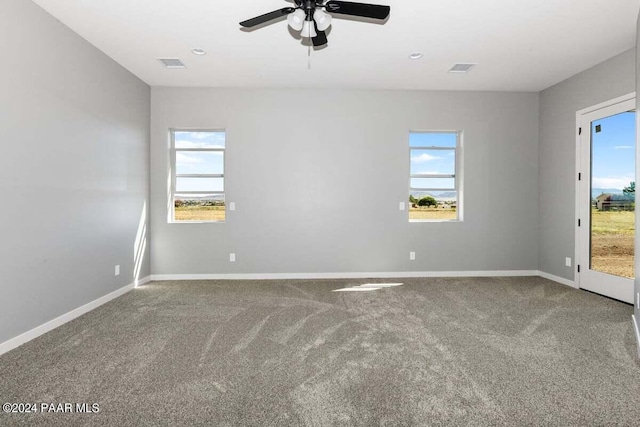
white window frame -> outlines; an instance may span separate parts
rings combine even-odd
[[[169,210],[169,222],[178,224],[185,223],[224,223],[224,220],[198,220],[192,221],[175,219],[175,197],[176,193],[186,195],[200,195],[219,194],[225,196],[225,220],[227,215],[226,208],[226,198],[225,191],[226,181],[225,177],[226,165],[226,142],[224,148],[175,148],[175,134],[181,132],[186,132],[195,133],[199,132],[214,133],[225,133],[226,137],[226,130],[222,129],[202,129],[170,128],[170,173]],[[176,158],[178,152],[221,152],[223,155],[223,174],[176,174]],[[176,184],[177,178],[223,178],[222,191],[176,191]]]
[[[460,130],[456,131],[448,130],[410,130],[409,135],[409,196],[412,192],[447,191],[454,191],[457,193],[456,204],[456,219],[410,219],[410,206],[408,210],[409,222],[413,223],[434,222],[462,222],[463,218],[462,201],[462,142],[463,132]],[[454,174],[411,174],[411,161],[413,150],[431,151],[452,151],[455,153]],[[411,146],[410,143],[411,134],[456,134],[456,147],[429,146]],[[454,188],[444,187],[439,188],[431,187],[412,187],[411,183],[413,178],[454,179]]]

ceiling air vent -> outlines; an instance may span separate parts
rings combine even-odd
[[[157,58],[166,68],[173,69],[181,69],[186,68],[186,66],[180,59],[172,58]]]
[[[472,69],[476,64],[460,63],[461,64],[456,64],[448,71],[451,73],[466,73]]]

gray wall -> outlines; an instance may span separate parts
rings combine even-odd
[[[152,274],[293,273],[510,270],[536,270],[538,266],[537,236],[538,228],[538,93],[393,92],[320,90],[257,90],[166,88],[153,87],[151,101],[151,168]],[[229,213],[225,224],[167,224],[169,156],[168,128],[180,128],[226,128],[227,134],[226,182],[227,200],[237,202],[237,211]],[[464,130],[464,223],[408,223],[407,212],[400,212],[397,205],[408,198],[408,130]],[[228,262],[229,252],[237,253],[237,263]],[[409,251],[416,251],[417,259],[409,262]]]
[[[575,258],[575,225],[576,137],[575,132],[577,111],[635,91],[635,65],[636,57],[634,48],[608,60],[541,92],[540,97],[539,188],[539,270],[570,280],[574,280],[574,267],[565,267],[565,257]]]
[[[0,70],[0,185],[3,201],[0,211],[0,343],[131,283],[134,275],[134,245],[144,205],[148,197],[149,102],[150,90],[146,85],[30,1],[20,0],[1,0],[0,5],[0,51],[7,62]],[[142,262],[141,277],[149,274],[148,253]],[[121,264],[121,276],[114,277],[115,264]]]

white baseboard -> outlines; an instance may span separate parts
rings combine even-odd
[[[539,276],[538,270],[522,270],[508,271],[500,270],[498,271],[426,271],[420,272],[352,272],[330,273],[276,273],[254,274],[163,274],[151,276],[151,281],[186,280],[275,280],[298,279],[355,279],[378,278],[408,278],[431,277],[494,277]]]
[[[20,335],[0,344],[0,355],[16,348],[23,344],[36,338],[72,320],[122,295],[134,289],[135,287],[150,281],[150,276],[142,279],[121,288],[84,305],[58,317],[32,329]]]
[[[557,276],[542,271],[538,271],[539,276],[552,281],[577,289],[579,288],[575,281],[570,280]]]
[[[636,319],[635,315],[632,315],[632,320],[634,327],[636,337],[636,341],[638,348],[638,356],[640,359],[640,326],[638,323],[638,319]]]

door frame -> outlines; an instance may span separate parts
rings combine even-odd
[[[580,236],[581,227],[579,226],[581,202],[580,201],[580,185],[581,183],[579,175],[581,168],[582,161],[581,156],[581,135],[580,131],[582,119],[584,115],[631,100],[636,100],[636,92],[635,91],[625,95],[606,101],[578,111],[576,113],[575,142],[576,163],[575,164],[575,198],[574,227],[575,243],[574,266],[574,282],[576,288],[581,288],[580,283],[580,274],[577,268],[582,265],[581,271],[584,267],[584,263],[580,258],[581,241]]]

